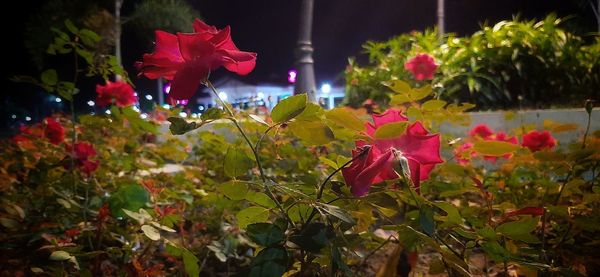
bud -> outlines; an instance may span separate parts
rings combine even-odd
[[[591,114],[592,110],[593,110],[594,106],[593,104],[594,100],[589,99],[588,98],[585,102],[584,106],[587,113],[590,114]]]
[[[394,169],[398,175],[403,176],[407,180],[411,180],[410,178],[411,174],[409,164],[408,166],[408,161],[401,151],[394,149],[393,152],[394,156],[393,165]],[[402,175],[398,174],[398,172],[402,172]]]

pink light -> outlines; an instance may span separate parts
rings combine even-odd
[[[171,83],[168,83],[164,85],[164,90],[165,94],[167,94],[168,95],[170,91],[171,87]]]
[[[176,104],[187,105],[189,102],[189,100],[185,100],[185,99],[183,100],[176,100]]]
[[[297,72],[297,71],[293,69],[288,71],[288,79],[287,79],[289,83],[293,83],[292,84],[296,82]]]

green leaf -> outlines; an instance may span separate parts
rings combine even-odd
[[[296,136],[306,142],[310,145],[322,145],[326,144],[330,142],[334,139],[334,135],[332,130],[328,126],[321,122],[316,121],[312,122],[308,121],[299,121],[290,122],[288,125],[289,130]]]
[[[326,118],[331,121],[338,125],[351,130],[360,132],[365,131],[365,125],[364,121],[360,119],[350,110],[346,108],[335,108],[326,112]]]
[[[181,135],[193,130],[199,127],[201,127],[196,124],[196,122],[192,122],[188,123],[185,119],[178,117],[169,117],[167,120],[171,123],[169,127],[170,130],[173,135]]]
[[[131,218],[136,220],[139,224],[143,224],[148,221],[150,221],[152,220],[152,216],[145,210],[143,209],[139,209],[139,212],[134,212],[126,209],[122,209],[125,215],[129,216]]]
[[[447,103],[447,102],[442,100],[438,100],[434,99],[435,100],[430,100],[423,103],[421,107],[423,110],[430,111],[436,111],[442,109]]]
[[[234,147],[229,147],[226,154],[223,164],[225,175],[229,177],[235,177],[246,174],[248,170],[252,168],[252,162],[244,152]]]
[[[406,94],[407,93],[410,91],[411,91],[411,87],[407,82],[400,80],[395,80],[391,81],[391,84],[386,85],[396,93]]]
[[[245,197],[248,192],[248,186],[244,183],[238,181],[232,180],[231,181],[224,183],[217,187],[217,190],[224,194],[227,197],[233,200],[240,200],[245,199]]]
[[[49,69],[42,72],[41,77],[41,81],[45,84],[51,86],[55,86],[58,82],[58,75],[56,70],[52,69]]]
[[[141,186],[136,184],[128,184],[120,187],[116,192],[112,194],[108,201],[110,210],[112,215],[116,217],[125,217],[125,213],[123,211],[124,208],[131,211],[137,211],[141,208],[145,207],[150,201],[150,196],[148,191]]]
[[[435,228],[434,213],[432,208],[426,205],[422,205],[419,211],[419,223],[421,228],[426,234],[430,236],[434,234]]]
[[[245,195],[245,199],[260,206],[262,206],[268,208],[274,208],[275,204],[272,199],[268,197],[265,193],[259,192],[250,191]]]
[[[297,245],[304,250],[315,253],[318,253],[322,248],[326,246],[328,241],[331,239],[332,235],[328,228],[325,224],[318,222],[314,222],[308,224],[302,231],[301,233],[294,235],[290,236],[289,240]]]
[[[288,256],[285,248],[281,247],[269,247],[260,251],[257,256],[253,259],[250,272],[248,276],[251,277],[280,277],[286,272],[287,268],[287,262]]]
[[[374,138],[379,139],[391,139],[396,138],[400,136],[405,132],[408,125],[408,122],[404,121],[400,122],[395,122],[389,123],[379,126],[376,130],[374,134]]]
[[[217,120],[223,118],[224,114],[224,111],[221,109],[214,107],[207,109],[206,111],[202,113],[201,118],[202,121],[213,120]]]
[[[154,241],[156,241],[160,239],[160,234],[158,230],[152,226],[148,225],[143,225],[142,224],[141,229],[146,236],[150,239]]]
[[[253,223],[262,222],[266,221],[269,216],[269,209],[261,207],[252,206],[239,211],[236,215],[237,222],[239,227],[243,229],[248,225]]]
[[[498,237],[495,231],[489,227],[485,227],[476,231],[477,235],[478,235],[488,240],[495,241],[499,240],[498,239]]]
[[[485,253],[489,255],[492,259],[493,260],[497,262],[508,261],[512,255],[511,256],[510,252],[500,245],[498,242],[494,241],[486,241],[481,244],[481,248],[485,251]]]
[[[353,225],[357,223],[356,222],[348,212],[336,206],[322,203],[319,203],[319,206],[323,207],[325,209],[321,209],[325,212],[345,222]]]
[[[474,143],[474,150],[478,153],[482,155],[491,156],[503,156],[514,152],[521,147],[517,144],[513,144],[508,142],[500,141],[478,141]]]
[[[271,117],[274,123],[280,123],[288,121],[294,118],[303,112],[307,105],[307,97],[304,93],[289,97],[279,102],[273,109],[271,113]]]
[[[67,28],[71,33],[76,34],[79,32],[78,28],[73,24],[71,20],[67,19],[64,22],[64,23]]]
[[[496,228],[496,231],[505,236],[511,239],[525,242],[530,243],[538,243],[541,241],[536,237],[531,234],[536,228],[539,221],[537,217],[531,217],[533,218],[525,219],[520,221],[508,222],[501,225]]]
[[[262,246],[268,247],[276,244],[280,244],[284,239],[284,232],[277,226],[273,224],[269,223],[254,223],[248,225],[246,229],[247,234],[250,239],[256,243]]]
[[[307,103],[306,107],[303,112],[299,114],[296,118],[296,120],[309,121],[321,121],[321,118],[324,113],[324,111],[322,107],[314,103]]]
[[[195,277],[199,276],[200,272],[200,269],[198,264],[199,260],[198,259],[193,253],[186,249],[183,249],[182,254],[182,256],[184,264],[184,268],[187,275],[191,277]]]
[[[69,253],[61,250],[52,252],[49,258],[50,260],[57,261],[65,261],[71,259],[72,255]]]
[[[458,225],[462,224],[462,218],[457,208],[453,205],[449,203],[445,202],[435,202],[434,205],[447,213],[448,214],[444,217],[442,219],[443,222],[441,226],[445,227],[449,226]]]

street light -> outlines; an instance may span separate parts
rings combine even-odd
[[[321,90],[323,93],[327,93],[331,92],[332,87],[331,86],[330,84],[326,83],[324,83],[323,85],[322,83]]]
[[[300,22],[297,46],[295,50],[296,60],[296,65],[298,70],[297,81],[295,84],[294,94],[307,93],[308,100],[316,104],[316,90],[314,68],[314,61],[312,56],[313,50],[311,39],[313,15],[313,8],[314,0],[302,0],[300,11]]]

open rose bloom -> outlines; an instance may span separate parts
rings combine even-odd
[[[443,162],[440,156],[440,134],[430,134],[419,121],[408,125],[406,132],[397,138],[389,139],[373,139],[369,141],[356,141],[357,148],[353,152],[354,162],[348,167],[341,170],[347,184],[351,186],[352,193],[357,196],[364,196],[373,184],[388,180],[398,179],[402,176],[400,171],[409,172],[411,182],[418,190],[421,181],[428,179],[429,174],[435,165]],[[409,120],[398,110],[390,109],[382,114],[373,115],[373,123],[367,123],[366,129],[367,135],[372,137],[377,129],[385,124]]]
[[[119,107],[127,107],[135,104],[138,100],[132,87],[127,83],[122,81],[112,82],[109,81],[105,86],[99,85],[96,86],[97,97],[96,100],[97,105],[101,107],[106,107],[111,105],[115,105]]]
[[[169,96],[170,100],[187,100],[193,96],[201,83],[206,80],[210,72],[221,67],[241,75],[246,75],[254,69],[256,60],[256,53],[240,51],[231,39],[229,25],[221,30],[206,24],[197,18],[193,24],[194,33],[182,33],[172,34],[160,30],[155,32],[156,44],[154,53],[144,55],[142,61],[135,64],[141,74],[153,80],[162,77],[168,80],[172,80],[172,86]]]
[[[413,74],[414,79],[420,81],[425,80],[429,80],[433,79],[436,70],[438,66],[432,56],[425,54],[419,54],[407,61],[404,65],[405,69]]]

